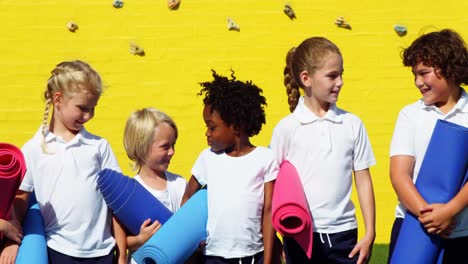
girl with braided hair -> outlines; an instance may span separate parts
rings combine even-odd
[[[116,235],[119,248],[126,240],[125,233],[118,223],[112,219],[112,215],[105,202],[97,186],[98,173],[105,168],[121,171],[119,165],[107,140],[89,133],[83,125],[94,117],[94,111],[102,92],[101,77],[90,65],[80,60],[61,62],[51,73],[44,95],[46,105],[42,125],[34,136],[22,148],[25,158],[27,169],[15,206],[19,219],[23,219],[30,193],[34,191],[43,218],[48,251],[49,263],[95,263],[110,264],[114,262],[114,248],[117,242],[112,233]],[[125,263],[125,253],[121,252],[119,262]],[[50,123],[47,122],[51,114]]]
[[[361,120],[355,115],[336,107],[339,93],[343,85],[343,59],[339,48],[328,39],[321,37],[313,37],[305,40],[297,47],[291,49],[287,55],[284,81],[287,91],[291,114],[282,119],[275,127],[270,145],[279,163],[287,160],[294,165],[298,172],[313,220],[313,241],[312,256],[310,260],[294,238],[284,237],[284,245],[288,264],[329,263],[368,263],[375,235],[375,204],[371,177],[369,167],[376,163],[367,134]],[[357,242],[357,223],[354,206],[351,200],[353,173],[366,231],[364,237]],[[303,97],[298,89],[303,89]]]

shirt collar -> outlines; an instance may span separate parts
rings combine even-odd
[[[342,117],[339,112],[339,110],[336,106],[336,104],[330,104],[330,106],[327,112],[324,117],[318,117],[311,111],[307,107],[304,102],[304,97],[300,97],[299,100],[298,104],[293,113],[298,119],[300,123],[301,123],[305,124],[314,122],[318,120],[327,120],[336,123],[341,123],[342,121]]]
[[[468,95],[464,89],[463,88],[459,88],[461,89],[461,96],[454,107],[448,112],[451,113],[455,111],[458,111],[467,113],[468,111]],[[419,103],[422,109],[431,110],[440,111],[436,106],[432,105],[425,105],[423,99],[421,99],[420,98]]]
[[[91,139],[90,135],[86,130],[84,127],[76,134],[76,136],[70,141],[66,143],[70,145],[78,143],[80,142],[84,144],[91,144]],[[58,136],[49,131],[47,127],[45,139],[45,143],[49,143],[53,141],[64,143],[64,141]],[[39,132],[43,131],[42,130],[42,127],[41,127]]]

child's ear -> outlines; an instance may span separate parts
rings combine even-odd
[[[309,87],[311,82],[310,77],[308,71],[305,71],[305,70],[300,73],[300,79],[302,83],[305,87]],[[300,83],[299,85],[301,85]]]
[[[52,101],[54,106],[56,106],[62,103],[63,99],[63,94],[62,96],[61,92],[55,92],[52,97]]]

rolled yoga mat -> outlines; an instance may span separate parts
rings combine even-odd
[[[277,176],[272,199],[272,218],[273,226],[281,235],[294,238],[301,247],[309,258],[311,258],[313,241],[313,233],[312,218],[299,176],[294,166],[288,161],[284,161],[281,165]]]
[[[146,219],[157,220],[163,225],[172,215],[172,212],[167,208],[156,198],[139,183],[134,179],[117,172],[110,169],[105,169],[99,173],[97,184],[108,206],[119,221],[130,232],[134,235],[139,234],[141,225]]]
[[[177,264],[184,263],[195,251],[199,246],[200,242],[206,240],[206,227],[208,215],[207,202],[207,189],[200,189],[141,247],[133,254],[133,259],[140,264],[150,264],[154,263],[161,264]]]
[[[466,180],[468,173],[468,128],[442,120],[438,120],[436,124],[421,166],[415,185],[421,195],[429,204],[436,203],[445,203],[451,200],[459,191],[463,186]],[[403,221],[391,260],[392,264],[408,263],[415,264],[428,264],[437,263],[441,258],[442,248],[440,236],[428,234],[425,228],[421,225],[416,216],[407,212]]]
[[[17,191],[26,171],[26,167],[24,157],[20,149],[15,146],[11,144],[5,143],[0,143],[0,185],[2,190],[0,193],[0,219],[6,219]]]
[[[38,203],[29,208],[23,223],[23,228],[24,236],[21,244],[19,248],[18,253],[15,264],[28,264],[32,263],[39,264],[48,264],[47,248],[42,215],[41,215]]]

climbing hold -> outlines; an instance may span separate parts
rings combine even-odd
[[[335,21],[335,24],[339,27],[349,29],[351,29],[351,27],[349,23],[345,21],[343,17],[342,16],[338,17]]]
[[[67,23],[67,27],[70,32],[74,32],[78,29],[78,25],[75,22],[71,21]]]
[[[394,28],[395,32],[400,36],[405,36],[407,33],[407,28],[403,25],[395,25]]]
[[[113,7],[118,8],[122,8],[124,4],[125,3],[121,0],[114,0],[113,5]]]
[[[296,18],[295,13],[292,8],[290,4],[286,3],[283,10],[286,15],[291,19],[292,19]]]
[[[144,56],[145,54],[145,52],[143,48],[132,42],[130,44],[130,50],[129,48],[130,53],[134,54],[132,55]]]
[[[169,9],[173,10],[178,8],[180,4],[181,0],[169,0],[167,1],[168,7]]]
[[[239,25],[230,18],[228,16],[227,20],[227,24],[228,30],[231,30],[240,31],[240,29]]]

